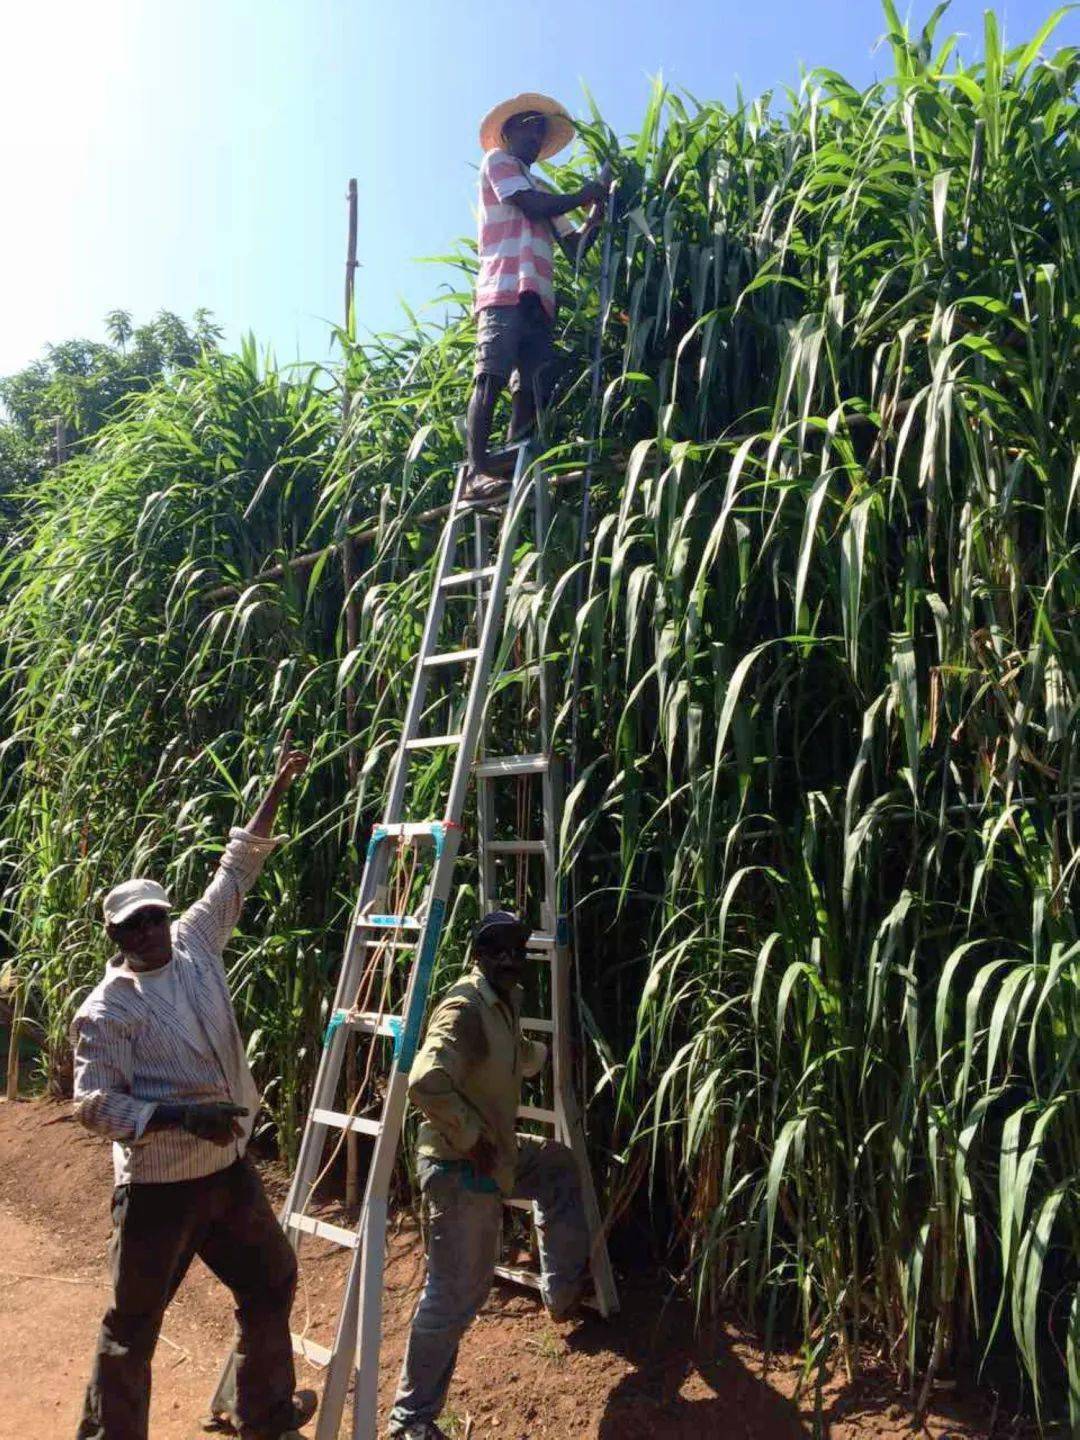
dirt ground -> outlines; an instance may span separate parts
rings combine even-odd
[[[760,1348],[732,1328],[695,1341],[686,1309],[674,1303],[657,1312],[664,1282],[644,1274],[621,1277],[623,1312],[612,1322],[551,1323],[530,1293],[498,1285],[463,1344],[444,1425],[454,1437],[498,1435],[504,1440],[708,1440],[709,1436],[779,1440],[813,1433],[813,1394],[794,1399],[799,1369],[793,1360],[775,1361],[765,1375]],[[96,1328],[108,1295],[106,1252],[111,1182],[110,1147],[86,1135],[68,1116],[68,1108],[43,1101],[0,1107],[0,1440],[69,1440],[74,1434]],[[168,1313],[155,1364],[151,1440],[188,1440],[203,1433],[200,1424],[232,1331],[228,1296],[198,1262]],[[835,1440],[911,1435],[909,1410],[889,1381],[871,1377],[849,1386],[836,1381],[824,1395],[824,1429]],[[410,1312],[423,1272],[422,1252],[411,1216],[400,1223],[391,1239],[381,1385],[384,1413],[392,1395]],[[343,1252],[310,1241],[303,1249],[302,1283],[294,1312],[294,1327],[327,1344],[343,1279]],[[934,1438],[989,1435],[990,1409],[981,1396],[960,1397],[943,1391],[923,1433]],[[298,1383],[319,1387],[319,1371],[301,1364]],[[268,1186],[279,1191],[278,1177],[269,1171]]]

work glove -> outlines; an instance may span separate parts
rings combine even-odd
[[[165,1104],[156,1106],[156,1116],[160,1124],[174,1125],[198,1138],[222,1147],[227,1146],[243,1133],[237,1119],[248,1114],[247,1108],[224,1102],[209,1102],[186,1104]]]

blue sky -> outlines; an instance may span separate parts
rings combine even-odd
[[[101,338],[105,311],[120,306],[144,319],[163,306],[188,317],[201,304],[214,312],[231,343],[249,328],[284,360],[325,358],[329,321],[341,317],[346,181],[356,175],[360,194],[359,318],[362,328],[394,328],[403,300],[418,308],[434,296],[441,275],[417,258],[442,253],[471,229],[478,121],[490,104],[524,89],[540,89],[578,109],[584,80],[612,125],[624,132],[637,128],[652,74],[702,97],[725,99],[798,84],[801,66],[828,65],[862,85],[889,71],[889,54],[873,48],[885,25],[877,0],[551,0],[493,4],[466,0],[40,0],[5,10],[5,42],[0,59],[0,133],[5,136],[4,312],[0,332],[0,375],[34,359],[46,343],[80,335]],[[1027,38],[1051,11],[1051,0],[1008,0],[996,7],[1011,41]],[[941,29],[961,32],[966,57],[979,50],[984,4],[956,0]],[[1080,17],[1068,15],[1052,44],[1080,44]],[[920,25],[933,6],[920,0],[910,11]]]

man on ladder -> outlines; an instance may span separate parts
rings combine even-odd
[[[478,322],[475,380],[467,418],[467,445],[470,473],[463,498],[476,501],[502,498],[508,484],[505,478],[490,474],[489,444],[496,401],[507,380],[511,380],[512,410],[509,437],[511,443],[528,433],[534,422],[537,403],[543,402],[555,356],[553,334],[556,306],[553,278],[553,238],[557,238],[570,259],[576,262],[596,237],[608,184],[596,178],[570,194],[555,194],[534,177],[530,168],[536,160],[549,158],[568,145],[574,134],[573,120],[555,99],[529,92],[497,105],[482,121],[480,139],[485,154],[480,168],[478,222],[479,270],[475,303]],[[571,211],[585,207],[591,212],[579,231],[565,217]]]
[[[553,1319],[567,1319],[585,1291],[590,1241],[577,1166],[569,1148],[553,1140],[518,1138],[516,1128],[522,1080],[538,1074],[547,1060],[547,1046],[525,1038],[520,1027],[520,1006],[530,928],[506,911],[488,914],[473,931],[471,971],[450,990],[434,1012],[409,1076],[409,1097],[424,1115],[418,1146],[418,1174],[428,1213],[428,1269],[424,1289],[415,1310],[397,1395],[390,1419],[390,1434],[400,1440],[446,1440],[436,1421],[443,1408],[456,1361],[459,1341],[486,1298],[494,1277],[504,1200],[511,1198],[535,1202],[543,1300]]]

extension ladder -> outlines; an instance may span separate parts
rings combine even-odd
[[[280,1221],[296,1249],[306,1234],[349,1248],[352,1257],[332,1348],[293,1334],[294,1351],[327,1370],[314,1440],[337,1440],[351,1379],[354,1384],[353,1440],[375,1440],[388,1194],[406,1107],[408,1073],[418,1048],[433,966],[451,892],[467,787],[476,774],[481,912],[497,905],[496,867],[501,856],[521,864],[531,855],[543,858],[541,928],[530,937],[529,953],[549,975],[546,991],[550,1014],[521,1019],[524,1029],[551,1037],[553,1102],[550,1108],[523,1104],[518,1114],[569,1146],[578,1165],[591,1235],[595,1304],[604,1316],[617,1310],[618,1302],[572,1082],[569,923],[559,908],[558,851],[561,791],[557,762],[551,751],[553,710],[543,645],[538,647],[539,748],[534,754],[487,755],[484,736],[495,659],[515,563],[515,544],[531,492],[535,522],[536,580],[541,584],[550,517],[546,479],[525,440],[504,451],[514,468],[500,526],[492,521],[493,508],[462,499],[467,467],[459,467],[439,553],[420,647],[382,822],[373,827],[299,1157]],[[350,1129],[375,1141],[356,1230],[311,1217],[307,1212],[322,1175],[325,1140],[336,1131],[338,1149]],[[346,1114],[334,1109],[349,1031],[393,1042],[393,1058],[378,1119],[355,1113],[364,1085]],[[406,821],[409,769],[422,755],[449,749],[457,752],[442,820]],[[542,835],[497,839],[495,788],[509,777],[541,779]],[[461,667],[472,669],[460,725],[442,734],[423,734],[430,681]],[[437,649],[448,603],[464,599],[473,604],[477,644],[448,652]],[[412,953],[401,1013],[389,1013],[384,1003],[405,952]],[[229,1410],[234,1357],[229,1358],[210,1407],[219,1417]],[[537,1287],[540,1278],[532,1270],[499,1265],[499,1277]],[[430,868],[418,900],[408,905],[420,848]],[[391,882],[391,859],[411,856],[409,877]],[[462,569],[458,554],[472,519],[472,557]],[[382,963],[384,987],[378,1004],[371,1001],[378,964]]]

